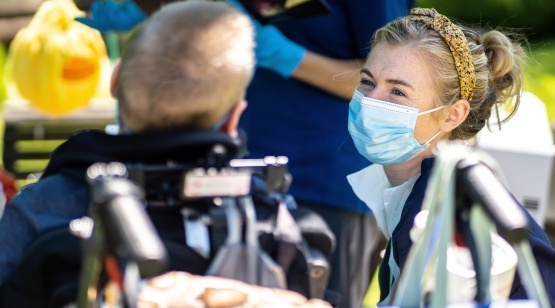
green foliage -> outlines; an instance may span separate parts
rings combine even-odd
[[[416,6],[425,7],[433,7],[441,13],[455,20],[463,21],[467,24],[487,25],[493,27],[497,27],[517,29],[521,30],[530,40],[537,41],[553,36],[551,29],[555,28],[555,6],[552,0],[473,0],[458,1],[454,0],[416,0]]]
[[[500,29],[507,33],[523,34],[529,43],[530,62],[524,67],[525,83],[525,90],[533,93],[545,103],[550,121],[555,121],[555,60],[555,36],[551,29],[555,29],[555,6],[552,0],[467,0],[463,1],[447,0],[417,0],[415,6],[422,7],[431,7],[455,21],[468,25],[484,28]]]
[[[555,58],[555,38],[543,42],[531,45],[531,61],[524,67],[525,79],[525,89],[533,93],[541,99],[545,103],[550,121],[555,121],[555,61],[552,60]]]

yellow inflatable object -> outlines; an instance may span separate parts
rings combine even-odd
[[[107,58],[106,47],[101,35],[98,31],[74,20],[75,17],[85,15],[76,6],[73,0],[47,0],[38,9],[29,25],[18,31],[11,44],[9,49],[12,79],[22,97],[30,101],[32,105],[45,112],[55,115],[63,115],[86,105],[94,95],[100,80],[102,64]]]

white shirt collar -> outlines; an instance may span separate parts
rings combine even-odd
[[[413,177],[404,183],[396,187],[392,187],[387,178],[382,165],[374,164],[359,171],[347,176],[348,181],[356,195],[361,200],[371,209],[375,216],[378,226],[389,240],[393,231],[399,222],[403,207],[414,185],[420,174]]]

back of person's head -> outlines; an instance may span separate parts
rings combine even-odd
[[[216,2],[197,0],[189,0],[167,4],[154,14],[132,34],[122,56],[117,81],[117,94],[121,119],[125,127],[134,132],[168,131],[186,129],[211,130],[237,104],[243,100],[246,89],[252,77],[255,62],[253,27],[248,17],[240,13],[224,2]]]
[[[453,24],[444,16],[431,9],[413,9],[410,15],[393,21],[377,31],[374,36],[372,43],[372,48],[378,44],[388,44],[393,46],[406,45],[418,50],[427,66],[433,81],[436,95],[434,103],[438,106],[443,105],[449,105],[461,99],[469,100],[470,108],[469,115],[463,123],[452,131],[450,135],[450,140],[467,140],[473,138],[485,125],[491,116],[492,108],[500,108],[501,104],[510,103],[514,104],[511,112],[501,123],[511,118],[519,105],[523,79],[521,68],[521,63],[526,57],[522,47],[517,42],[513,42],[506,34],[496,30],[480,31]],[[455,57],[459,58],[459,66],[465,65],[465,61],[472,62],[473,70],[464,68],[458,71],[455,62]],[[466,43],[457,36],[457,28],[463,33]],[[469,81],[473,73],[475,77],[475,84],[471,85]],[[467,44],[470,54],[466,55],[463,49]],[[464,72],[462,78],[460,71]]]

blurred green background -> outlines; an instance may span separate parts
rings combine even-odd
[[[530,60],[524,68],[525,78],[525,90],[532,92],[545,103],[549,118],[552,123],[555,119],[555,31],[555,1],[551,0],[467,0],[463,1],[449,0],[417,0],[416,6],[425,7],[433,7],[439,12],[454,20],[459,21],[464,24],[483,27],[498,28],[522,34],[528,41],[530,56]]]

